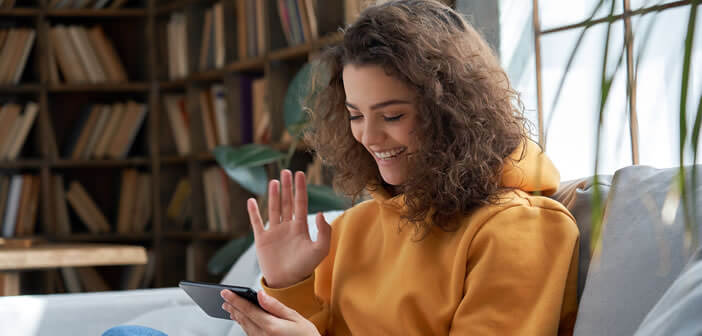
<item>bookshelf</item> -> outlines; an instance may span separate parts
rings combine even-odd
[[[279,142],[283,128],[282,103],[288,83],[314,52],[340,41],[341,35],[335,31],[344,24],[344,3],[357,1],[300,0],[317,5],[318,37],[295,45],[287,45],[277,0],[254,0],[259,7],[257,30],[247,37],[256,39],[258,51],[248,54],[241,52],[236,13],[247,0],[129,0],[120,8],[87,9],[49,8],[53,0],[17,1],[14,8],[0,8],[0,29],[17,27],[34,29],[36,36],[19,81],[15,84],[0,84],[0,107],[6,101],[19,103],[36,102],[40,110],[17,159],[0,161],[0,172],[5,175],[26,174],[37,176],[40,183],[36,228],[30,236],[57,242],[86,243],[90,242],[136,244],[148,248],[154,261],[153,281],[145,285],[149,287],[175,286],[180,279],[218,281],[205,272],[206,262],[216,249],[231,239],[249,233],[244,201],[251,195],[231,181],[227,182],[231,228],[221,232],[212,229],[207,218],[206,189],[203,174],[217,163],[208,148],[201,97],[216,84],[224,88],[229,130],[226,142],[232,145],[242,144],[241,103],[241,86],[261,78],[266,80],[265,94],[270,121],[273,147],[287,151],[288,145]],[[100,104],[111,106],[129,101],[144,104],[146,114],[125,157],[73,157],[67,150],[85,107]],[[111,42],[124,67],[128,81],[66,82],[61,64],[52,55],[57,47],[51,31],[58,26],[100,27]],[[151,177],[151,187],[148,196],[151,212],[145,231],[120,233],[116,230],[123,171],[132,168]],[[107,219],[112,230],[105,233],[92,233],[71,205],[67,204],[70,233],[59,231],[61,212],[57,206],[54,182],[56,174],[63,178],[65,192],[73,180],[81,184]],[[217,66],[201,66],[201,41],[207,13],[219,2],[225,15],[221,65]],[[174,14],[182,14],[187,28],[184,35],[187,75],[170,76],[169,67],[168,26]],[[169,95],[181,95],[191,123],[188,132],[191,150],[186,154],[179,153],[164,98]],[[175,224],[166,213],[178,183],[182,178],[189,182],[191,189],[190,221]],[[27,273],[29,286],[22,293],[59,293],[67,288],[61,284],[61,273],[54,270]],[[126,270],[114,267],[99,271],[109,284],[117,284]],[[299,145],[293,169],[304,169],[310,157],[303,145]],[[58,62],[60,81],[52,77],[52,62]]]

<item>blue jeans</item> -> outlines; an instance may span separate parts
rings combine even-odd
[[[160,331],[150,328],[141,326],[131,325],[125,325],[123,326],[119,326],[113,327],[104,332],[101,336],[167,336],[166,334]]]

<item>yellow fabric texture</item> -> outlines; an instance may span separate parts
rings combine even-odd
[[[391,198],[381,192],[373,193],[373,198],[349,209],[332,223],[331,251],[309,278],[288,288],[272,289],[263,282],[265,291],[313,322],[323,335],[570,335],[574,326],[576,310],[578,245],[579,233],[573,217],[560,203],[542,196],[532,196],[531,192],[549,193],[556,190],[559,178],[556,168],[535,143],[528,143],[524,160],[504,168],[503,185],[522,189],[505,193],[501,204],[482,207],[463,219],[458,231],[446,232],[436,228],[424,240],[416,241],[412,227],[399,229],[402,195]],[[521,157],[521,148],[512,156]]]

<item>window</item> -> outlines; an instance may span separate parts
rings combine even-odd
[[[541,75],[542,137],[548,154],[559,169],[563,180],[594,175],[602,64],[607,59],[607,76],[613,79],[607,102],[603,110],[603,126],[601,130],[598,173],[609,174],[622,167],[636,163],[662,168],[679,165],[679,111],[684,47],[692,1],[648,0],[582,0],[578,1],[546,0],[531,1],[515,0],[500,0],[500,52],[502,63],[517,90],[521,92],[528,119],[533,123],[535,136],[539,135],[539,99],[537,89],[537,74]],[[688,141],[684,163],[691,164],[693,159],[689,137],[702,92],[702,22],[698,18],[692,51],[687,104]],[[638,129],[638,136],[633,137],[638,147],[638,162],[634,162],[627,90],[627,82],[635,84],[635,125]],[[627,46],[625,34],[629,28],[632,33],[632,67],[636,69],[637,77],[630,81],[627,72]],[[559,92],[559,87],[572,51],[583,32],[582,39]],[[540,24],[533,24],[533,5],[537,4]],[[535,64],[536,45],[540,45],[540,64]],[[609,28],[609,52],[605,58],[604,47]],[[591,16],[596,23],[587,29],[583,23]],[[630,18],[631,28],[626,25],[626,18]],[[611,25],[607,22],[607,18],[613,19]]]

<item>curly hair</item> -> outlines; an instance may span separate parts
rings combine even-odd
[[[477,31],[460,15],[451,8],[435,0],[398,0],[366,8],[357,20],[343,31],[343,42],[324,51],[316,66],[324,67],[315,72],[328,74],[328,82],[318,83],[320,90],[308,100],[309,128],[305,133],[305,140],[327,165],[334,169],[334,187],[347,195],[357,198],[365,189],[390,188],[383,181],[372,155],[352,136],[346,107],[342,73],[345,65],[380,65],[387,74],[409,85],[415,91],[418,111],[417,132],[419,147],[417,153],[411,156],[409,163],[413,168],[399,191],[404,194],[405,210],[402,215],[403,223],[411,223],[423,238],[435,226],[447,231],[457,230],[460,218],[480,206],[499,202],[499,194],[506,190],[500,183],[503,164],[517,147],[526,144],[528,123],[523,115],[523,106],[518,94],[512,87],[495,54]]]

